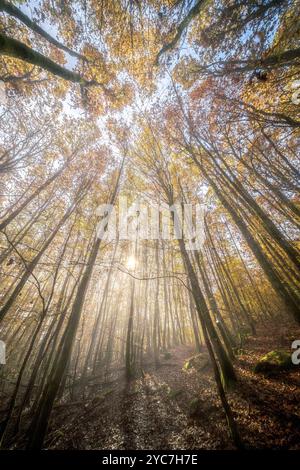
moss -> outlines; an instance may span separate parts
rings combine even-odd
[[[112,394],[114,390],[112,389],[107,389],[107,390],[101,393],[94,396],[91,403],[94,405],[100,404],[101,403],[105,401],[106,397],[107,397]]]
[[[191,400],[189,404],[189,415],[191,416],[195,416],[198,412],[201,406],[201,401],[200,399],[196,397]]]
[[[182,389],[174,390],[170,389],[168,392],[168,395],[170,399],[175,399],[180,396],[183,392],[183,390]]]
[[[193,368],[199,371],[203,370],[209,364],[210,360],[208,353],[201,353],[188,359],[185,363],[183,367],[183,370],[188,370],[192,368]]]
[[[192,368],[192,363],[190,358],[187,362],[186,361],[183,367],[183,370],[190,370],[188,369]]]
[[[291,355],[290,353],[285,351],[279,350],[274,350],[261,357],[257,363],[254,368],[254,372],[257,373],[263,372],[264,373],[271,373],[283,370],[287,370],[292,366]]]

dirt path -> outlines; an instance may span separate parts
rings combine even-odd
[[[171,359],[162,363],[159,369],[145,372],[143,376],[127,384],[123,382],[113,389],[106,392],[105,397],[101,394],[86,404],[84,411],[78,413],[80,406],[62,408],[57,412],[51,426],[47,446],[51,448],[73,448],[98,449],[98,448],[115,449],[176,449],[205,448],[213,446],[210,434],[207,429],[207,420],[203,419],[203,425],[189,417],[189,403],[195,396],[195,387],[198,387],[198,377],[195,371],[186,372],[182,370],[185,360],[195,353],[190,347],[179,347],[171,351]],[[59,426],[58,422],[66,423]]]
[[[187,371],[183,370],[184,363],[194,352],[190,347],[182,346],[170,351],[171,356],[169,360],[164,360],[157,370],[148,368],[143,375],[128,384],[123,380],[110,389],[106,389],[84,404],[62,407],[54,413],[47,442],[47,448],[114,449],[226,449],[234,448],[228,433],[224,414],[217,396],[211,369],[208,367],[200,373],[193,369]],[[236,362],[239,381],[235,390],[228,392],[228,397],[241,432],[242,437],[247,447],[264,448],[300,448],[300,367],[288,372],[282,372],[275,377],[269,378],[253,373],[253,367],[259,356],[279,346],[288,348],[294,338],[300,335],[300,330],[290,334],[280,327],[280,330],[261,331],[257,337],[249,338]],[[192,405],[197,402],[196,412]],[[282,331],[279,338],[277,331]]]

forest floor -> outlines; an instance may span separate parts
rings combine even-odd
[[[52,449],[229,449],[234,448],[228,431],[224,414],[217,394],[211,367],[207,367],[200,373],[194,369],[182,370],[186,360],[196,353],[190,347],[180,346],[170,351],[169,359],[163,361],[158,369],[146,368],[143,375],[127,383],[122,379],[103,389],[97,386],[93,398],[57,406],[53,413],[47,440],[45,447]],[[269,377],[252,371],[260,356],[274,349],[284,349],[289,351],[293,340],[300,338],[300,328],[295,328],[291,334],[290,326],[278,325],[268,325],[259,329],[257,336],[247,338],[235,363],[235,367],[239,378],[236,388],[228,392],[228,397],[243,440],[247,448],[268,448],[295,449],[300,448],[300,366],[294,366],[290,371],[283,371]],[[192,405],[197,403],[196,411]]]

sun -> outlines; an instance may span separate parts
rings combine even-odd
[[[129,269],[134,269],[136,265],[136,258],[132,255],[131,255],[127,258],[126,267]]]

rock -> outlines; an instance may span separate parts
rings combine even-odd
[[[278,371],[287,370],[292,367],[291,354],[288,352],[280,350],[274,350],[261,357],[256,365],[255,364],[254,371],[256,373],[263,373],[270,374],[278,372]]]
[[[197,369],[195,370],[200,371],[202,370],[209,365],[210,361],[210,358],[208,353],[204,352],[196,355],[188,359],[186,363],[184,364],[183,368],[184,370],[188,370],[192,368]]]

